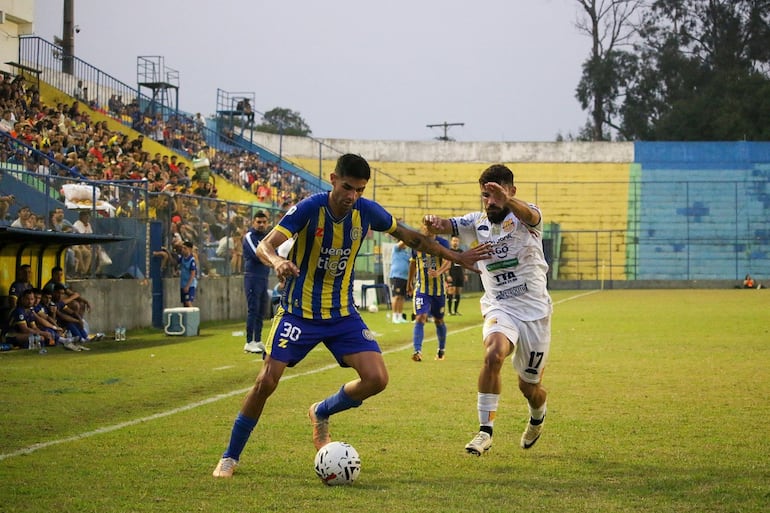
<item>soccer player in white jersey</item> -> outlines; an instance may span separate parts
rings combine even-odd
[[[483,332],[484,360],[478,381],[478,413],[480,426],[479,433],[464,447],[468,453],[480,455],[491,448],[494,422],[502,388],[501,372],[504,361],[511,354],[513,366],[518,375],[518,387],[528,402],[530,419],[520,441],[522,449],[530,449],[540,437],[546,412],[546,392],[541,382],[549,351],[552,303],[546,287],[546,274],[548,267],[544,257],[541,238],[543,221],[540,210],[534,205],[517,198],[512,171],[504,165],[496,164],[486,169],[479,178],[481,196],[485,211],[470,213],[463,216],[443,219],[433,215],[424,216],[423,223],[432,233],[451,234],[470,246],[490,242],[494,249],[492,258],[477,262],[485,292],[480,301],[484,322]]]

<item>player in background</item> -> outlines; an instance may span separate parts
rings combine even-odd
[[[481,246],[460,254],[451,251],[422,234],[403,225],[377,203],[362,197],[370,176],[370,167],[365,159],[357,155],[345,154],[340,157],[330,178],[332,189],[329,193],[318,193],[294,205],[260,243],[257,254],[264,263],[272,267],[279,278],[286,279],[280,305],[265,343],[267,351],[263,365],[234,422],[228,446],[213,472],[214,477],[232,477],[242,452],[263,411],[266,401],[276,389],[285,369],[297,365],[316,345],[323,342],[341,366],[354,368],[359,378],[343,384],[337,392],[310,406],[308,413],[313,429],[313,443],[317,449],[330,442],[329,417],[351,408],[359,407],[365,399],[383,391],[388,383],[388,373],[377,341],[356,310],[353,298],[353,270],[356,257],[369,230],[384,232],[406,242],[409,247],[461,262],[470,269],[477,260],[488,257],[488,247]],[[280,255],[278,248],[292,237],[295,241],[286,258]]]
[[[485,212],[473,212],[460,217],[445,219],[432,215],[424,216],[423,223],[433,233],[453,234],[471,247],[476,244],[489,243],[493,248],[492,257],[478,263],[484,290],[480,303],[484,318],[483,333],[484,360],[478,380],[477,407],[480,427],[478,434],[464,447],[468,453],[480,455],[491,448],[494,421],[502,388],[501,369],[506,358],[511,355],[513,366],[518,374],[518,386],[528,403],[530,418],[519,443],[523,449],[530,449],[540,437],[546,412],[547,393],[541,382],[550,347],[552,303],[546,287],[546,274],[548,267],[544,257],[541,237],[543,221],[540,209],[516,197],[513,173],[505,165],[495,164],[484,170],[479,179],[481,197]]]
[[[266,350],[262,338],[263,319],[270,300],[268,296],[268,278],[271,269],[258,258],[256,253],[259,242],[266,236],[268,229],[268,218],[266,213],[260,210],[253,215],[251,229],[245,234],[242,240],[244,267],[244,290],[247,302],[246,341],[244,348],[245,352],[262,354]]]
[[[446,279],[446,286],[447,292],[446,296],[447,310],[450,315],[462,315],[458,309],[465,280],[465,272],[464,268],[453,263],[449,269],[449,273]],[[450,249],[461,253],[459,237],[452,237],[450,241]]]
[[[185,241],[181,247],[181,253],[178,257],[178,264],[180,268],[180,299],[184,307],[192,307],[196,297],[197,279],[197,264],[193,252],[193,243],[190,241]]]
[[[422,346],[424,338],[424,328],[429,316],[433,318],[436,329],[438,345],[436,360],[444,360],[445,356],[447,328],[444,320],[445,302],[445,287],[443,274],[449,269],[453,262],[429,254],[423,251],[412,250],[407,281],[407,295],[412,295],[415,320],[413,331],[413,349],[412,360],[416,362],[422,362]],[[421,230],[429,237],[449,250],[449,243],[444,239],[431,234],[424,225]]]

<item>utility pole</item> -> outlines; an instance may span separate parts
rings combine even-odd
[[[458,126],[464,126],[464,123],[449,123],[445,122],[438,124],[429,124],[425,126],[429,128],[442,127],[443,129],[443,136],[436,137],[437,140],[446,141],[451,141],[455,140],[447,136],[449,127]]]
[[[63,17],[63,31],[61,43],[62,49],[62,72],[68,74],[72,75],[74,70],[73,62],[74,52],[74,0],[64,0]]]

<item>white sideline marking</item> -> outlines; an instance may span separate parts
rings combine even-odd
[[[142,423],[159,419],[219,401],[233,396],[247,393],[252,387],[248,387],[213,396],[206,399],[152,415],[101,428],[64,438],[42,442],[8,453],[0,454],[0,461],[10,458],[29,454],[45,448],[69,442],[77,441],[94,436],[111,432]],[[338,368],[337,364],[335,363],[301,373],[289,375],[281,378],[281,381],[303,377]],[[554,305],[558,304],[599,292],[601,290],[593,290],[563,299],[554,303]],[[399,352],[413,347],[411,343],[383,352],[383,355]],[[478,326],[470,326],[447,333],[454,334],[478,328]],[[227,366],[212,370],[218,370],[230,368]],[[424,341],[433,341],[435,336]]]

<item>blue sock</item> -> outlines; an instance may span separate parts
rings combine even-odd
[[[348,396],[344,391],[344,384],[337,393],[327,398],[320,402],[316,409],[316,416],[323,418],[327,418],[334,414],[344,411],[351,408],[359,407],[362,403],[362,401],[355,401]]]
[[[438,347],[440,350],[444,350],[446,345],[447,328],[446,324],[439,324],[441,325],[436,325],[436,329],[438,342]]]
[[[251,433],[257,424],[257,420],[245,416],[239,413],[233,425],[229,444],[222,458],[232,458],[238,461]]]
[[[424,336],[424,323],[419,322],[415,322],[413,333],[413,345],[416,352],[422,350],[422,344]]]

